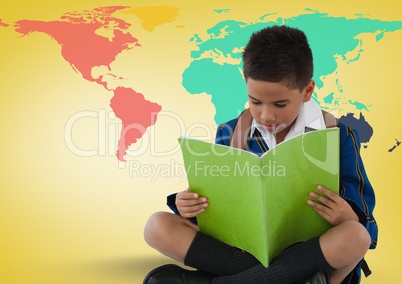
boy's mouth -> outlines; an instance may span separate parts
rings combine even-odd
[[[274,125],[264,125],[264,127],[267,131],[272,132],[276,129],[276,126]]]

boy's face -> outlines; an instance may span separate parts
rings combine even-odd
[[[280,137],[284,138],[294,123],[299,113],[304,102],[309,101],[314,90],[314,81],[310,81],[302,91],[295,89],[290,89],[280,83],[275,83],[247,78],[247,85],[249,101],[249,108],[254,119],[263,127],[268,131]]]

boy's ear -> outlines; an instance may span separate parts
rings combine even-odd
[[[311,97],[314,92],[315,86],[315,82],[312,80],[311,79],[307,85],[306,85],[303,96],[303,102],[308,102],[311,98]]]

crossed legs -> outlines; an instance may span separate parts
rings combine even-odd
[[[344,279],[364,256],[367,251],[371,241],[370,237],[366,229],[360,223],[352,221],[348,221],[330,229],[318,239],[323,254],[328,263],[336,270],[330,274],[332,284],[341,283]],[[198,230],[198,226],[179,216],[165,212],[157,212],[150,217],[145,227],[144,234],[144,238],[149,245],[161,253],[178,261],[183,262],[193,240]]]

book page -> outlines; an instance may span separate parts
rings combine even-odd
[[[265,251],[262,247],[266,245],[263,223],[265,218],[264,214],[260,172],[260,158],[251,153],[226,146],[213,144],[192,139],[180,138],[184,162],[186,168],[190,190],[208,198],[209,207],[201,214],[196,217],[201,231],[219,240],[247,251]]]
[[[278,253],[290,245],[299,242],[321,235],[332,226],[317,214],[307,203],[309,191],[317,191],[316,186],[320,184],[338,194],[339,190],[339,128],[334,128],[312,132],[299,136],[280,144],[262,158],[262,167],[263,189],[265,197],[267,220],[266,225],[268,245],[268,259],[260,260],[267,265]]]

